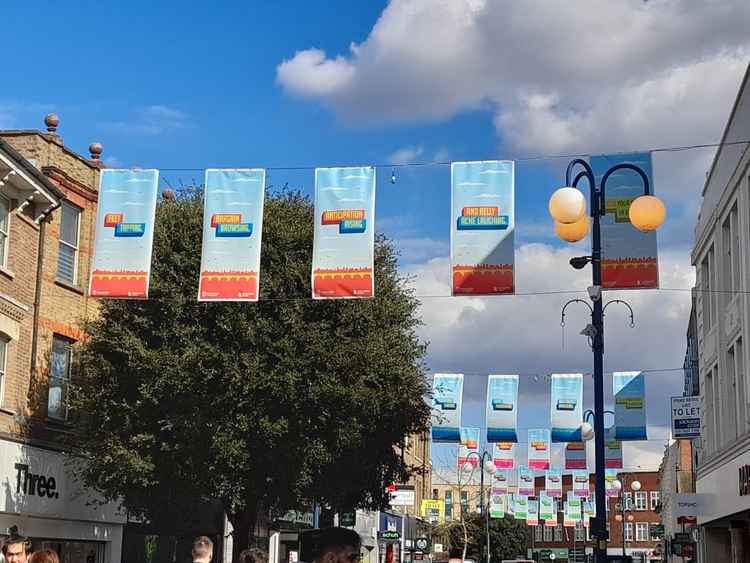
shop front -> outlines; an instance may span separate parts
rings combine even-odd
[[[401,563],[402,559],[404,526],[402,516],[390,512],[384,511],[379,513],[378,540],[378,545],[379,563]]]
[[[75,460],[59,452],[33,447],[6,440],[0,440],[0,484],[2,491],[0,498],[0,543],[13,530],[31,539],[33,550],[51,548],[59,554],[61,563],[120,563],[125,514],[113,503],[103,503],[101,498],[78,482],[75,477]]]

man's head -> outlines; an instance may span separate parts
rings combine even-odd
[[[213,552],[213,543],[209,537],[201,536],[194,540],[192,550],[192,559],[194,563],[208,563],[212,560]]]
[[[358,533],[352,530],[345,528],[335,527],[320,530],[320,534],[315,543],[315,550],[313,554],[313,559],[314,563],[359,563],[361,557],[360,550],[360,545],[361,541]]]
[[[268,563],[268,554],[261,549],[255,548],[250,548],[242,551],[239,555],[239,563]]]
[[[28,539],[20,536],[12,536],[3,543],[2,552],[7,563],[26,563],[29,555],[30,547]]]

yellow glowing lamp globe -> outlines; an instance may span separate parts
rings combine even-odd
[[[629,208],[629,218],[632,225],[642,231],[653,231],[659,228],[663,224],[666,214],[666,210],[664,205],[660,199],[655,196],[645,195],[637,198],[632,202]]]
[[[569,224],[558,222],[555,223],[555,232],[559,238],[567,242],[577,242],[583,239],[589,232],[590,221],[588,216],[584,214],[580,220],[574,223],[569,223]]]
[[[575,223],[581,219],[586,213],[586,202],[584,196],[580,190],[572,187],[562,187],[554,192],[549,201],[549,211],[551,215],[557,222],[566,224]]]

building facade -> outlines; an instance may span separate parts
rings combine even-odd
[[[64,454],[63,445],[72,430],[68,407],[73,345],[84,337],[82,326],[86,319],[97,313],[96,304],[86,294],[95,220],[101,146],[91,145],[92,158],[85,158],[67,148],[57,133],[58,118],[47,116],[47,133],[34,130],[0,131],[0,481],[5,489],[0,502],[0,537],[14,527],[32,539],[35,548],[50,547],[59,552],[62,562],[87,560],[97,563],[119,563],[125,517],[111,503],[100,506],[91,503],[97,496],[77,483],[75,460]]]
[[[699,387],[701,400],[701,439],[699,443],[696,488],[701,500],[698,521],[700,527],[698,547],[703,561],[745,561],[750,551],[748,524],[750,520],[750,486],[746,477],[750,463],[750,386],[747,375],[748,357],[747,342],[750,319],[750,269],[750,149],[746,140],[750,139],[750,88],[746,74],[705,182],[702,204],[696,228],[692,262],[696,269],[696,329],[698,348]]]
[[[688,516],[682,505],[695,501],[694,451],[692,440],[674,440],[666,447],[659,471],[661,494],[661,505],[659,509],[664,535],[664,552],[668,561],[682,561],[681,556],[674,555],[670,547],[680,533],[688,533],[692,535],[696,522],[692,516]]]

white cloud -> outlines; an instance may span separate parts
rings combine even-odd
[[[401,165],[414,162],[414,161],[424,154],[424,148],[420,145],[416,146],[409,146],[401,148],[392,153],[387,157],[389,163],[396,165]]]
[[[190,127],[189,116],[181,110],[165,105],[155,104],[134,109],[131,117],[127,120],[101,123],[101,126],[106,130],[118,131],[127,134],[143,135],[152,136]]]

